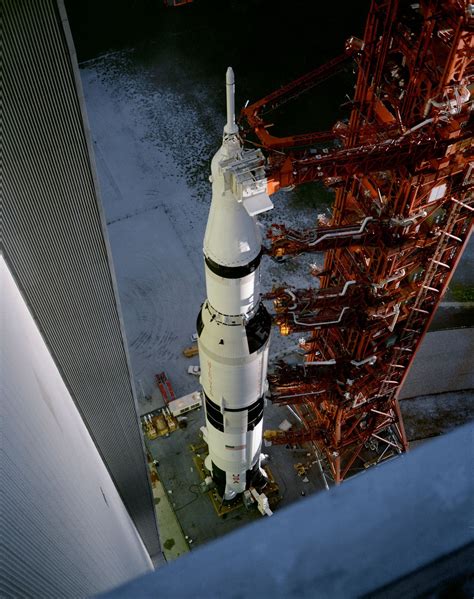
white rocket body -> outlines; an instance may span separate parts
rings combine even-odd
[[[227,123],[224,129],[223,143],[211,163],[212,201],[204,241],[205,270],[207,298],[202,307],[197,320],[198,341],[206,418],[205,436],[209,447],[209,455],[206,464],[222,497],[229,500],[261,480],[260,457],[271,319],[260,300],[260,276],[261,236],[255,215],[273,207],[267,195],[263,169],[263,158],[259,152],[242,150],[234,115],[233,72],[230,68],[227,73]]]

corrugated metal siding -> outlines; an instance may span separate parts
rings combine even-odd
[[[105,466],[63,381],[25,302],[0,255],[1,319],[2,342],[0,387],[2,432],[1,477],[1,521],[0,598],[28,597],[35,598],[88,597],[103,592],[153,569],[149,556]]]
[[[160,549],[140,430],[135,405],[117,297],[104,225],[97,194],[95,173],[91,162],[81,106],[82,96],[75,63],[71,60],[69,32],[62,6],[57,6],[54,0],[5,0],[3,8],[4,48],[3,72],[4,82],[3,223],[2,240],[6,257],[59,368],[150,554],[155,555]]]

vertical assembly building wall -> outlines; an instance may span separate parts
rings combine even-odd
[[[40,598],[92,596],[152,570],[151,560],[48,350],[11,274],[0,255],[0,283],[2,291],[1,329],[2,335],[1,370],[2,410],[2,455],[1,528],[2,548],[0,586],[0,597],[27,597]]]
[[[4,81],[2,194],[3,204],[2,241],[4,255],[71,395],[150,554],[154,556],[160,553],[155,517],[123,330],[105,228],[97,193],[97,186],[75,55],[63,4],[54,0],[4,0],[3,7],[4,48],[2,69]]]

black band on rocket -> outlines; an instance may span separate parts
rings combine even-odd
[[[245,326],[246,333],[250,354],[254,353],[264,346],[270,336],[271,326],[271,317],[262,303],[261,303],[257,311],[251,319],[247,323]]]
[[[204,324],[202,318],[202,306],[201,309],[199,311],[196,324],[196,330],[199,338],[201,335],[202,331],[204,327]]]
[[[249,408],[248,415],[248,419],[247,430],[250,431],[254,429],[259,423],[262,420],[264,411],[264,398],[263,396]]]
[[[214,403],[205,393],[205,405],[206,415],[208,420],[215,428],[221,432],[224,432],[224,424],[223,415],[220,410],[219,406]]]
[[[264,396],[262,396],[252,404],[243,408],[234,409],[230,408],[224,408],[224,412],[239,412],[248,410],[247,427],[247,431],[253,430],[262,419],[264,410]],[[212,401],[205,393],[205,399],[206,413],[208,421],[219,431],[224,432],[224,418],[219,406]]]
[[[229,279],[235,279],[242,278],[252,273],[259,267],[262,255],[262,249],[259,254],[249,263],[242,266],[232,267],[220,265],[209,258],[205,256],[205,263],[212,272],[218,276]]]

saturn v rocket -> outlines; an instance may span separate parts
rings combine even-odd
[[[260,298],[260,263],[262,252],[260,227],[255,216],[274,207],[267,195],[263,156],[260,151],[243,149],[235,120],[234,97],[234,74],[230,66],[226,75],[227,117],[222,145],[213,158],[211,165],[212,200],[204,240],[205,273],[207,297],[201,308],[197,320],[198,344],[201,368],[201,383],[205,408],[206,425],[202,430],[210,451],[205,463],[223,500],[230,500],[250,487],[262,488],[266,482],[260,464],[261,446],[271,319]]]

